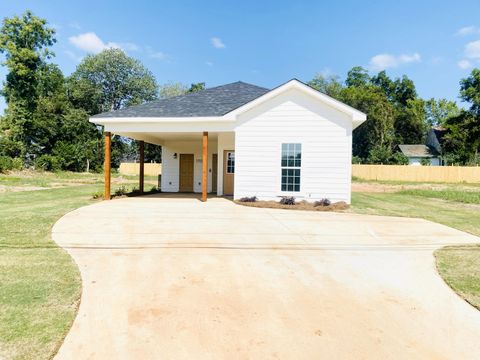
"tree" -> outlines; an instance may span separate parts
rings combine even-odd
[[[354,66],[347,74],[347,78],[345,82],[347,87],[360,87],[365,86],[369,84],[371,80],[367,70],[360,66]]]
[[[470,103],[470,109],[461,111],[459,115],[451,117],[445,120],[444,125],[448,132],[444,137],[444,153],[446,153],[450,161],[468,164],[480,164],[480,69],[473,69],[470,76],[460,81],[460,98],[464,101]]]
[[[395,113],[394,127],[395,129],[395,144],[424,144],[428,128],[428,123],[426,122],[425,103],[423,99],[409,99],[404,107],[397,107]]]
[[[90,116],[101,112],[118,110],[131,105],[140,104],[157,98],[158,88],[156,81],[152,73],[142,65],[139,61],[128,56],[120,49],[106,49],[96,55],[88,55],[79,65],[68,81],[68,90],[70,99],[76,108],[82,109]],[[112,165],[118,166],[125,153],[136,151],[138,144],[134,141],[132,142],[117,136],[112,138]],[[68,149],[64,147],[65,152]]]
[[[464,101],[470,104],[470,111],[477,116],[480,116],[480,69],[474,68],[471,73],[470,76],[460,81],[460,98]]]
[[[168,83],[160,86],[159,91],[160,98],[167,98],[182,95],[188,92],[189,90],[186,85],[183,84],[179,82],[175,82],[177,83]]]
[[[1,93],[5,98],[7,105],[5,116],[0,119],[0,126],[3,151],[22,157],[28,152],[36,151],[39,147],[37,140],[39,129],[45,129],[48,125],[40,123],[33,115],[39,99],[39,81],[42,77],[40,73],[47,66],[45,61],[54,54],[47,48],[55,43],[54,35],[55,31],[47,26],[47,21],[35,16],[28,10],[20,17],[4,18],[0,32],[0,52],[6,56],[4,64],[8,71],[4,85]]]
[[[342,98],[340,97],[344,87],[340,81],[338,76],[324,76],[320,74],[316,74],[314,78],[307,83],[310,86],[315,89],[336,99]]]
[[[383,70],[376,75],[371,78],[371,83],[376,86],[382,89],[387,97],[388,100],[392,102],[395,100],[395,85],[393,81],[387,75],[385,70]]]
[[[6,100],[7,104],[14,100],[23,102],[27,110],[33,111],[37,94],[37,73],[40,67],[44,64],[46,59],[50,58],[53,54],[48,47],[53,45],[56,41],[54,37],[55,29],[47,27],[47,21],[33,15],[31,11],[26,11],[22,17],[15,16],[11,18],[4,18],[0,33],[0,53],[4,54],[6,59],[4,64],[9,71],[2,92]]]
[[[142,65],[139,61],[128,56],[121,50],[113,48],[104,50],[97,55],[89,55],[83,59],[69,79],[69,91],[71,99],[74,105],[85,110],[91,115],[107,111],[118,110],[124,107],[149,101],[157,98],[158,88],[153,74]]]
[[[425,102],[426,122],[431,126],[443,126],[449,118],[458,116],[461,112],[459,107],[457,106],[456,102],[445,99],[438,99],[431,98]]]
[[[191,93],[203,90],[205,89],[205,82],[200,82],[198,83],[192,83],[190,87],[187,92],[190,93]]]
[[[384,147],[391,148],[393,137],[394,108],[389,102],[384,93],[372,85],[363,87],[349,87],[344,90],[342,94],[342,101],[351,106],[367,114],[369,119],[353,131],[353,155],[365,159],[369,156],[371,151],[376,147]]]

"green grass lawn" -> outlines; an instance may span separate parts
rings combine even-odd
[[[422,189],[402,190],[392,193],[352,193],[352,211],[365,214],[412,217],[418,217],[439,223],[480,236],[480,208],[479,201],[480,191],[460,191],[456,185],[449,185],[446,189],[436,190]],[[449,286],[474,306],[480,309],[480,246],[465,245],[463,246],[445,247],[436,251],[435,256],[438,271]]]
[[[103,191],[102,174],[46,173],[19,173],[0,176],[0,185],[20,187],[37,186],[47,187],[64,183],[71,183],[66,187],[33,191],[10,191],[0,192],[0,359],[48,359],[54,354],[68,331],[75,316],[81,292],[81,282],[77,267],[68,254],[53,243],[51,239],[51,228],[56,221],[66,213],[81,206],[94,203],[92,193]],[[119,187],[124,185],[114,184],[112,192]],[[127,184],[128,188],[136,184]],[[118,182],[118,176],[113,178]]]
[[[54,354],[69,329],[74,318],[81,291],[80,277],[76,266],[68,254],[54,244],[51,239],[51,227],[62,215],[69,211],[92,202],[91,193],[102,188],[98,185],[89,185],[47,190],[4,193],[0,195],[0,358],[31,359],[48,359]]]

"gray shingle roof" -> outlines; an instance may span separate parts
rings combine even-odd
[[[412,145],[398,145],[402,153],[408,157],[420,157],[429,158],[434,157],[438,155],[434,149],[430,149],[428,146],[419,144],[416,144]]]
[[[96,118],[129,117],[198,117],[221,116],[261,96],[271,90],[250,84],[238,81],[238,82],[232,83],[207,89],[196,92],[164,99],[155,100],[144,104],[129,107],[124,109],[98,114],[92,117]]]

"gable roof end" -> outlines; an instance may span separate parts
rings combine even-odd
[[[367,118],[366,114],[350,106],[327,95],[319,91],[296,79],[292,79],[276,88],[236,109],[225,115],[231,116],[235,116],[248,110],[278,95],[287,90],[295,88],[312,96],[318,100],[327,104],[351,117],[353,125],[353,129],[362,124]]]

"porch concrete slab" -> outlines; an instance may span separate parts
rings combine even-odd
[[[366,358],[373,359],[476,359],[480,353],[480,313],[456,295],[437,274],[432,253],[436,248],[448,244],[480,242],[479,238],[445,226],[418,219],[243,207],[223,198],[214,198],[203,204],[195,198],[159,195],[102,202],[73,211],[58,221],[53,230],[53,239],[70,253],[80,268],[83,284],[82,301],[74,323],[56,359],[155,359],[241,359],[250,358],[273,359],[323,358],[352,359]]]

